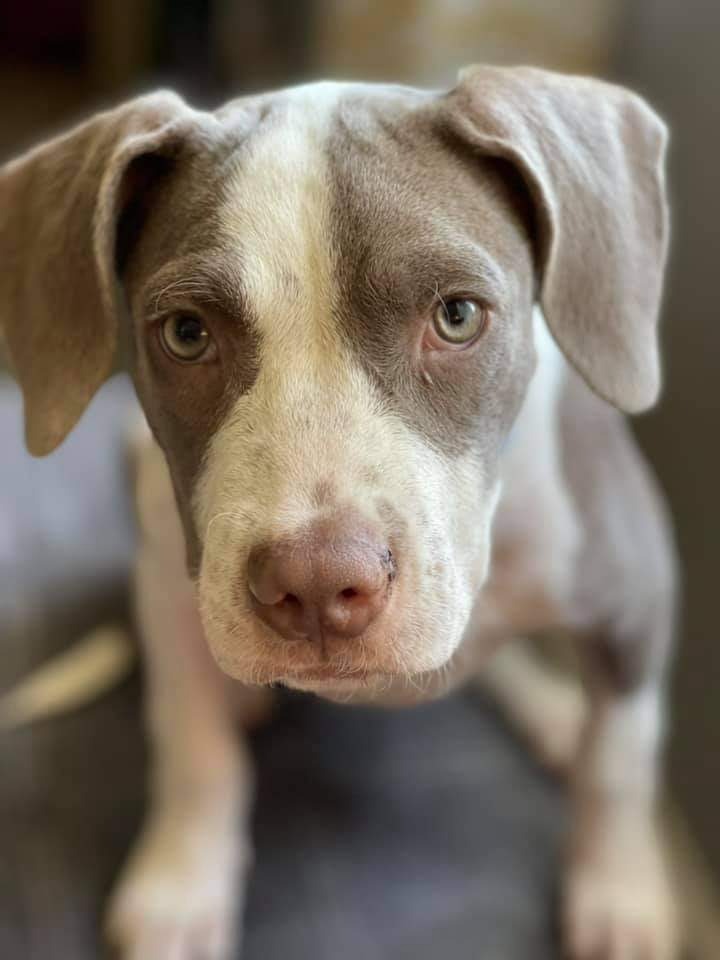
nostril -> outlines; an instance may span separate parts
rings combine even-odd
[[[358,591],[351,587],[349,587],[342,590],[339,595],[345,600],[349,600],[354,598],[358,595]]]
[[[271,551],[264,547],[257,547],[252,550],[248,559],[246,577],[247,586],[254,600],[263,606],[271,607],[281,605],[286,595],[284,586],[278,577],[276,568]]]
[[[388,584],[391,584],[397,576],[397,564],[394,556],[391,550],[388,548],[384,553],[382,557],[382,564],[386,572]]]
[[[282,597],[278,603],[278,605],[283,605],[289,607],[301,608],[302,604],[299,598],[295,595],[291,593],[287,593],[284,597]]]

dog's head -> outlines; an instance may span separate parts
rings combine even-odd
[[[225,672],[244,680],[280,680],[306,687],[422,674],[443,666],[457,648],[488,567],[491,521],[498,498],[500,454],[535,367],[531,314],[539,301],[560,349],[593,389],[623,410],[638,411],[654,402],[659,380],[655,331],[666,239],[662,168],[665,129],[640,99],[613,86],[526,69],[471,68],[450,93],[440,95],[396,87],[320,84],[238,100],[214,114],[193,110],[171,93],[146,96],[106,113],[6,166],[0,173],[0,316],[12,363],[25,395],[28,446],[43,455],[62,441],[122,352],[127,356],[146,415],[169,462],[210,647]]]

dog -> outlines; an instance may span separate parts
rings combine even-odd
[[[623,417],[652,407],[660,388],[657,327],[669,230],[664,175],[666,127],[641,97],[604,82],[525,68],[465,68],[452,91],[323,82],[235,100],[213,113],[194,109],[172,92],[150,93],[101,114],[0,169],[0,320],[14,374],[24,393],[27,446],[37,456],[60,445],[104,380],[120,365],[130,371],[151,432],[135,444],[141,532],[136,575],[137,601],[148,681],[148,722],[153,750],[152,798],[146,822],[109,907],[109,932],[126,957],[229,957],[250,853],[245,830],[252,793],[252,768],[235,726],[261,717],[271,685],[280,684],[342,701],[415,702],[486,674],[527,730],[571,764],[572,811],[562,905],[565,946],[573,960],[667,960],[677,949],[673,902],[654,817],[664,722],[663,693],[672,640],[676,587],[674,551],[665,507]],[[534,668],[513,669],[513,641],[557,629],[576,638],[586,682],[586,704],[531,696]],[[568,702],[570,722],[553,734],[554,706]]]

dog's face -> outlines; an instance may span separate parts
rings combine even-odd
[[[209,644],[224,670],[242,679],[315,682],[319,676],[367,679],[428,672],[445,664],[460,641],[473,600],[487,570],[492,513],[498,498],[498,456],[532,372],[534,355],[531,328],[534,282],[532,251],[514,186],[496,162],[459,155],[430,121],[416,115],[417,94],[321,84],[239,103],[226,113],[226,132],[211,146],[193,147],[157,196],[127,273],[134,329],[135,377],[148,418],[168,457],[183,515]],[[273,554],[257,565],[284,565],[287,554],[307,555],[279,574],[278,595],[265,597],[254,587],[251,558],[263,550]],[[330,563],[330,603],[344,607],[334,618],[308,597],[324,571],[295,570]],[[350,634],[339,621],[345,615],[354,622]],[[285,612],[261,609],[266,598]],[[188,345],[178,338],[187,327]]]
[[[662,267],[662,202],[658,186],[634,191],[637,224],[628,246],[614,254],[608,243],[628,235],[596,200],[601,183],[587,184],[599,142],[585,136],[582,163],[564,158],[559,127],[548,145],[527,129],[526,107],[517,98],[548,75],[490,72],[479,86],[494,106],[483,130],[473,115],[477,76],[448,98],[400,88],[323,84],[237,101],[213,115],[195,113],[172,99],[155,100],[114,123],[126,125],[92,199],[97,277],[84,308],[116,313],[111,325],[127,343],[138,394],[170,466],[209,643],[223,670],[244,681],[283,681],[299,687],[382,685],[392,678],[414,679],[444,666],[456,651],[487,569],[502,446],[521,404],[535,364],[531,319],[538,285],[555,337],[594,388],[627,409],[648,403],[656,388],[652,332],[659,284],[646,260]],[[34,361],[14,325],[6,322],[13,359],[29,400],[29,444],[41,452],[57,443],[102,377],[90,362],[107,365],[107,343],[94,327],[78,323],[62,340],[82,339],[77,379],[60,402],[56,378]],[[14,211],[33,202],[34,156],[24,166],[7,168],[0,192],[13,190]],[[584,215],[600,252],[612,260],[610,272],[584,265],[592,251],[576,249]],[[633,129],[653,156],[660,153],[662,136],[641,110]],[[580,323],[556,304],[582,282],[587,286]],[[106,126],[92,144],[113,140]],[[537,110],[548,111],[547,90]]]

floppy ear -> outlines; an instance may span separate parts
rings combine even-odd
[[[143,157],[170,157],[177,152],[199,116],[172,92],[161,92],[139,98],[95,117],[61,137],[48,142],[0,168],[0,332],[5,342],[11,368],[23,389],[27,446],[35,456],[52,452],[72,428],[98,388],[111,372],[116,347],[122,299],[115,273],[116,236],[120,219],[142,177],[128,175]]]
[[[462,71],[457,87],[443,98],[439,107],[445,124],[478,152],[511,162],[523,180],[534,204],[540,278],[540,301],[549,327],[567,359],[599,395],[626,412],[638,412],[654,404],[660,388],[657,324],[667,246],[668,221],[664,180],[665,126],[642,99],[619,87],[586,78],[565,76],[531,68],[502,68],[478,66]]]

